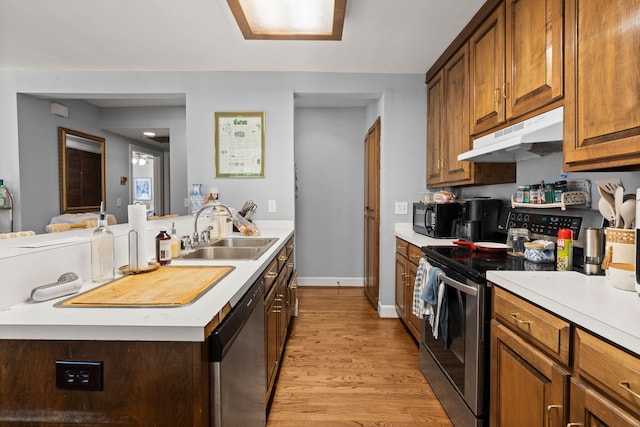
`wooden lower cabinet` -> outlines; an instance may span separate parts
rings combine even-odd
[[[293,249],[294,238],[292,236],[287,244],[278,254],[263,274],[265,281],[265,295],[264,299],[265,315],[265,348],[266,378],[267,388],[265,394],[265,400],[268,404],[272,398],[278,373],[281,366],[287,338],[290,321],[294,311],[297,298],[297,285]]]
[[[140,425],[157,426],[209,426],[209,370],[207,342],[169,342],[0,340],[0,426]],[[102,390],[70,390],[58,388],[57,383],[64,379],[56,379],[56,362],[61,361],[102,361]]]
[[[566,425],[568,406],[568,385],[570,373],[505,327],[494,320],[491,327],[492,336],[491,359],[491,402],[490,425],[504,427],[518,426],[522,427],[561,426]]]
[[[415,340],[419,342],[420,336],[420,319],[413,314],[413,298],[415,286],[415,281],[420,258],[421,258],[421,250],[416,246],[412,245],[405,241],[397,238],[396,240],[395,287],[395,301],[396,311]]]
[[[503,427],[514,426],[624,427],[631,426],[640,427],[640,358],[580,328],[529,302],[494,285],[491,333],[490,425]]]
[[[606,426],[627,427],[636,427],[640,426],[640,420],[615,403],[605,397],[595,389],[590,387],[575,378],[571,380],[571,387],[570,391],[571,401],[569,421],[566,426],[593,426],[602,427]]]

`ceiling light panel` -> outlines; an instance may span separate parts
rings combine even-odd
[[[227,0],[230,7],[245,39],[324,40],[340,40],[342,36],[342,31],[346,6],[346,0]]]

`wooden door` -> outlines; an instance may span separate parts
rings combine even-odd
[[[471,125],[471,133],[475,134],[489,129],[505,121],[505,107],[503,86],[505,82],[505,36],[504,19],[505,9],[502,2],[499,7],[489,16],[470,38],[471,82],[470,93]]]
[[[604,427],[608,426],[625,427],[638,427],[638,419],[614,403],[604,397],[596,391],[588,387],[573,377],[571,381],[571,387],[570,391],[571,401],[569,421],[567,425],[576,426],[593,426]]]
[[[436,186],[442,183],[443,179],[443,173],[442,140],[443,116],[444,94],[443,73],[441,71],[427,83],[427,123],[426,178],[427,186]]]
[[[379,116],[369,130],[365,138],[365,180],[364,197],[365,201],[364,214],[364,284],[366,296],[375,309],[378,310],[379,280],[379,227],[380,223],[379,214],[380,170],[380,138],[381,126]]]
[[[562,97],[563,93],[563,7],[562,0],[507,0],[506,5],[506,114],[507,118],[512,118],[534,110]]]
[[[491,370],[490,425],[494,427],[510,427],[515,426],[524,427],[559,426],[567,424],[568,406],[568,389],[569,373],[560,368],[550,359],[505,327],[494,320],[491,327]]]
[[[577,0],[567,0],[565,4],[566,38],[564,140],[563,152],[566,171],[584,170],[640,164],[640,72],[640,26],[638,22],[640,11],[640,0],[583,1]]]
[[[465,44],[447,63],[444,68],[444,92],[445,96],[444,113],[444,128],[442,137],[444,156],[444,182],[451,183],[462,181],[467,181],[471,179],[471,164],[467,161],[459,161],[457,158],[459,154],[468,151],[472,148],[469,130],[469,44]]]

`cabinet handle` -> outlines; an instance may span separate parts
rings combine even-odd
[[[562,405],[548,405],[547,408],[547,427],[550,427],[550,422],[551,410],[554,409],[561,409],[562,407]]]
[[[504,82],[502,87],[503,97],[505,99],[509,98],[508,97],[508,83],[506,82]]]
[[[270,272],[265,275],[265,278],[270,279],[276,278],[277,277],[277,273],[275,272]]]
[[[527,321],[519,319],[518,316],[521,314],[519,313],[510,313],[510,317],[520,324],[524,324],[529,325],[533,322],[531,321]]]
[[[500,102],[500,88],[495,88],[494,91],[494,102],[497,104],[501,103]]]
[[[571,427],[584,426],[584,424],[582,423],[573,423],[571,422],[567,424],[567,427]]]
[[[618,382],[618,386],[622,388],[626,391],[632,394],[635,398],[640,399],[640,394],[639,394],[631,389],[630,384],[628,381],[620,381],[622,382]]]

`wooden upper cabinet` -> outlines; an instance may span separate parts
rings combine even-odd
[[[469,162],[461,162],[457,160],[457,156],[471,148],[469,133],[468,117],[469,113],[469,69],[468,46],[466,43],[445,65],[441,71],[427,83],[427,186],[433,187],[461,183],[469,183],[471,175]]]
[[[471,78],[471,135],[478,134],[541,108],[563,97],[563,9],[562,0],[505,0],[487,17],[470,38]]]
[[[448,183],[460,181],[467,181],[471,178],[470,163],[465,161],[458,161],[458,155],[471,149],[471,144],[469,130],[469,61],[468,46],[466,43],[450,60],[445,66],[443,71],[444,85],[444,122],[442,140],[442,144],[444,164],[444,181]]]
[[[470,38],[470,80],[471,134],[476,134],[494,127],[505,121],[505,102],[504,98],[505,78],[505,26],[504,22],[505,10],[503,2],[485,20]]]
[[[640,0],[611,0],[606,2],[586,0],[567,0],[565,4],[565,27],[566,49],[565,68],[564,153],[564,169],[568,171],[589,170],[634,165],[640,164],[640,27],[638,19],[640,12]]]
[[[506,83],[504,90],[506,113],[508,119],[523,115],[562,97],[563,93],[563,9],[562,0],[506,0]]]
[[[433,185],[437,185],[443,182],[442,155],[442,137],[441,139],[443,124],[443,108],[444,96],[443,73],[441,70],[427,85],[427,148],[426,159],[427,173],[426,180],[427,186]]]

